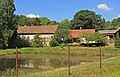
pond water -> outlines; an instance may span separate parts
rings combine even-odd
[[[28,71],[34,69],[41,71],[46,71],[52,69],[60,68],[65,67],[67,67],[68,64],[67,59],[67,55],[42,55],[32,54],[34,55],[28,54],[24,54],[26,55],[19,55],[18,64],[19,69],[23,69],[21,70],[25,71],[23,70]],[[12,69],[15,68],[16,60],[15,62],[16,58],[15,60],[15,55],[12,55],[8,56],[0,57],[0,71],[2,72],[7,70],[5,69],[10,69],[8,68]],[[73,66],[78,65],[82,63],[88,62],[92,62],[92,60],[85,60],[81,59],[78,57],[74,57],[72,58],[71,56],[71,60],[70,65]]]

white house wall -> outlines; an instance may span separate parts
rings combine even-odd
[[[52,39],[54,35],[55,34],[41,34],[38,36],[44,39],[44,43],[42,43],[46,46],[49,46],[49,44]],[[20,35],[20,37],[30,38],[28,39],[30,40],[34,39],[34,37],[36,35]]]

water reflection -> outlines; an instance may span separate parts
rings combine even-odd
[[[40,69],[55,68],[67,67],[68,63],[67,65],[67,59],[62,60],[64,59],[57,59],[43,58],[39,58],[27,59],[23,58],[25,59],[20,59],[18,60],[18,64],[19,68],[26,68],[33,69],[31,68]],[[8,68],[15,68],[15,58],[4,58],[0,59],[0,71],[3,71],[7,69]],[[71,61],[71,66],[77,65],[82,63],[80,62],[85,62],[87,61],[75,60],[73,61]]]

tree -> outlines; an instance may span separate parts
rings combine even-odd
[[[47,25],[55,25],[59,23],[55,21],[52,21],[46,17],[32,18],[27,17],[23,15],[17,15],[16,18],[17,20],[18,18],[17,25],[24,26],[25,25],[30,26],[34,26]]]
[[[108,22],[105,22],[104,30],[114,30],[118,27],[117,26],[113,26],[110,21],[106,21]]]
[[[97,32],[97,33],[90,34],[88,33],[83,34],[82,37],[85,38],[86,43],[87,45],[91,44],[92,45],[93,44],[101,46],[99,45],[104,46],[107,44],[107,38],[103,35]],[[91,41],[95,41],[95,43],[88,43]]]
[[[71,22],[67,19],[65,19],[61,21],[60,24],[60,28],[69,30],[71,27]]]
[[[116,18],[111,21],[111,26],[118,27],[120,27],[120,17]]]
[[[2,49],[7,47],[9,43],[9,38],[11,38],[16,30],[15,25],[14,21],[13,23],[14,19],[14,13],[15,9],[14,2],[13,0],[0,0],[0,48],[2,48]]]
[[[81,26],[83,29],[94,29],[92,28],[98,29],[102,29],[104,25],[105,21],[105,19],[102,19],[101,15],[100,14],[96,14],[95,12],[87,10],[83,10],[79,11],[75,14],[73,19],[71,21],[72,25],[71,28],[74,29],[80,29]]]
[[[56,32],[56,34],[55,34],[53,39],[50,44],[54,46],[56,45],[57,46],[59,44],[65,42],[63,43],[67,43],[67,40],[71,39],[70,38],[69,34],[70,26],[71,23],[70,22],[68,19],[64,19],[66,20],[61,21],[59,25],[58,30]]]

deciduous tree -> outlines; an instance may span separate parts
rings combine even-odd
[[[71,20],[72,24],[72,27],[70,28],[75,29],[80,29],[80,27],[84,28],[85,29],[94,29],[92,28],[98,29],[102,29],[104,25],[105,21],[106,20],[102,18],[100,14],[96,14],[94,11],[86,10],[81,10],[79,11],[75,14],[73,19]]]
[[[16,30],[15,26],[14,17],[14,13],[15,9],[14,2],[13,0],[0,0],[0,48],[6,48],[8,46],[9,40],[13,35]]]

